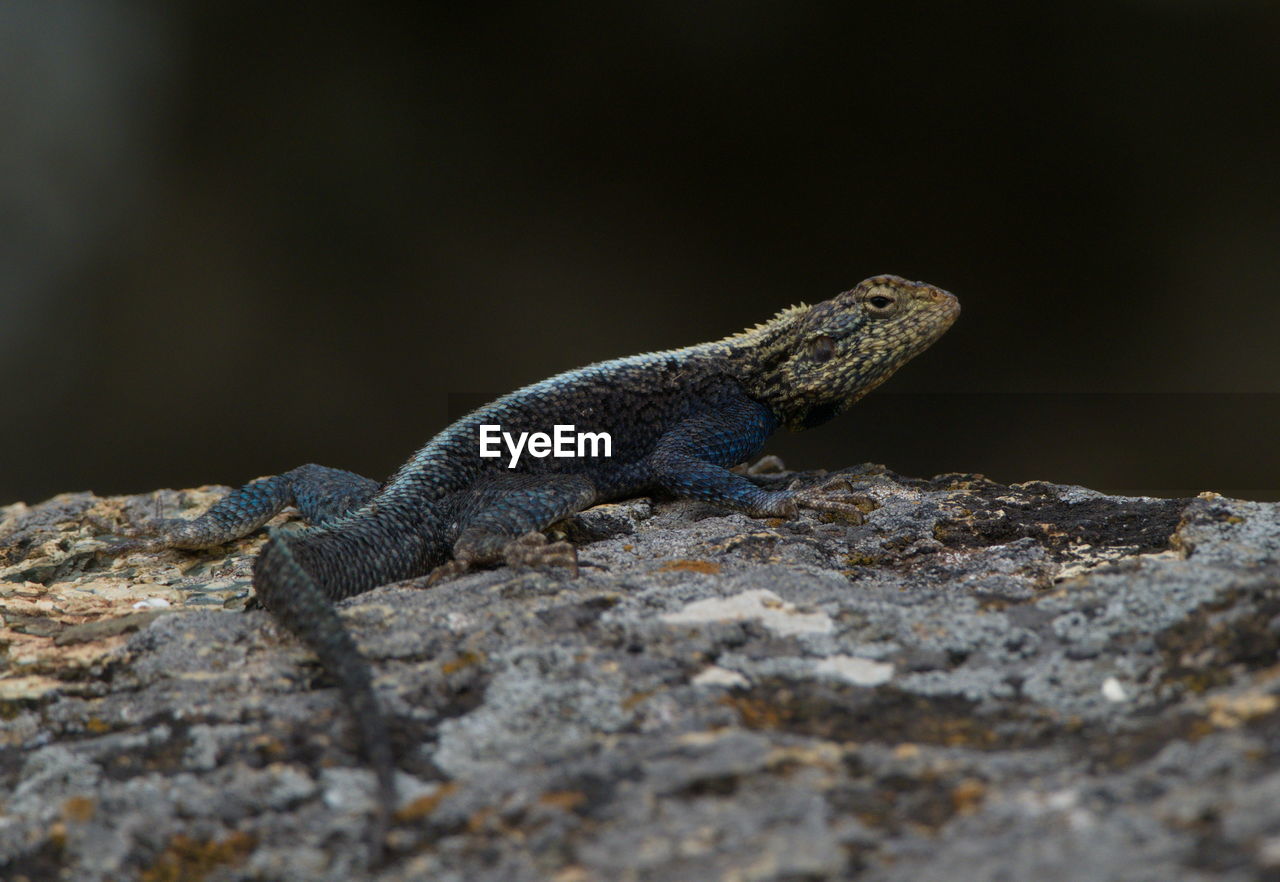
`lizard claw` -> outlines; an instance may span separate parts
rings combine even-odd
[[[865,523],[865,514],[878,506],[871,498],[854,492],[852,483],[847,477],[836,477],[817,487],[792,491],[792,499],[797,507],[810,509],[831,516],[835,520],[843,520],[856,526]]]
[[[122,527],[119,523],[97,514],[86,514],[85,523],[98,532],[96,538],[107,536],[120,537],[112,539],[102,539],[104,545],[95,552],[112,558],[137,551],[153,551],[162,548],[163,544],[154,533],[131,526]]]
[[[467,573],[471,568],[471,562],[466,559],[453,559],[438,566],[419,583],[424,587],[432,587],[442,582],[451,580]]]
[[[115,557],[138,552],[154,552],[163,550],[172,546],[164,536],[152,531],[135,528],[128,528],[115,532],[120,538],[105,541],[103,547],[97,550],[98,554]]]
[[[542,569],[553,567],[565,567],[575,579],[580,574],[576,550],[572,544],[566,541],[549,542],[541,532],[529,532],[503,545],[498,553],[480,554],[473,547],[455,548],[453,559],[435,568],[421,584],[426,588],[468,573],[478,564],[495,564],[502,563],[512,567]]]
[[[579,574],[579,570],[576,550],[572,544],[563,540],[550,543],[541,532],[531,532],[523,535],[506,546],[503,551],[504,562],[511,567],[530,567],[534,568],[565,567],[575,579]]]

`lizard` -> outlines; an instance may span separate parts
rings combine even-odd
[[[395,805],[394,760],[385,713],[373,689],[370,669],[332,603],[392,582],[424,577],[427,584],[494,564],[577,567],[576,550],[566,541],[548,542],[541,530],[593,505],[656,490],[717,503],[756,517],[793,518],[803,508],[861,518],[849,485],[772,491],[729,469],[755,456],[776,429],[804,430],[823,424],[859,400],[941,336],[960,314],[957,297],[939,287],[880,274],[826,301],[789,307],[763,323],[717,341],[601,362],[554,376],[494,400],[448,426],[381,483],[351,472],[312,464],[250,482],[224,497],[197,519],[164,519],[114,545],[113,553],[142,549],[211,547],[248,535],[291,504],[310,526],[296,532],[273,531],[252,566],[256,601],[309,648],[336,683],[356,724],[361,748],[376,777],[378,800],[370,841],[375,862]],[[608,433],[613,442],[609,457],[481,457],[481,428],[490,425],[517,432],[545,432],[565,423],[592,433]]]

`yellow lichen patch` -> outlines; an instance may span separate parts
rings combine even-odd
[[[92,507],[48,532],[51,538],[0,558],[0,642],[7,647],[8,664],[0,682],[0,698],[36,700],[58,688],[71,693],[87,671],[124,646],[130,633],[148,626],[156,616],[184,606],[191,593],[184,586],[198,585],[204,602],[214,601],[225,586],[227,598],[243,592],[248,569],[243,559],[225,555],[172,551],[128,553],[114,558],[101,554],[105,544],[101,530],[127,526],[123,512],[126,496],[97,500]],[[226,488],[208,488],[186,494],[200,506],[216,500]],[[8,522],[28,510],[10,505],[0,515]]]
[[[656,690],[644,690],[632,694],[623,699],[620,706],[626,711],[630,711],[648,699],[655,694]]]
[[[84,576],[45,585],[29,581],[5,594],[3,598],[3,614],[7,620],[30,616],[52,616],[64,624],[75,624],[90,619],[131,610],[134,602],[157,593],[167,594],[171,602],[179,596],[169,589],[158,589],[150,585],[143,591],[139,591],[122,578],[96,575],[92,578]]]
[[[476,834],[484,832],[490,821],[497,813],[497,808],[490,806],[483,807],[474,812],[467,818],[466,825],[468,832]]]
[[[81,674],[128,641],[127,635],[121,634],[90,642],[61,646],[51,638],[23,634],[0,628],[0,643],[9,643],[10,673],[0,677],[0,699],[33,699],[81,678]]]
[[[842,768],[845,751],[838,745],[831,742],[821,741],[800,746],[776,747],[770,750],[765,760],[765,767],[774,772],[785,773],[797,767],[815,767],[827,772],[835,772]]]
[[[250,744],[253,750],[268,762],[280,762],[287,758],[289,751],[287,745],[278,738],[267,734],[262,734],[251,739]]]
[[[1181,558],[1180,553],[1170,550],[1166,550],[1144,554],[1135,554],[1132,546],[1095,547],[1088,544],[1070,544],[1064,551],[1066,559],[1052,576],[1052,582],[1061,583],[1087,574],[1100,565],[1122,560],[1176,560]]]
[[[484,654],[476,651],[466,650],[455,657],[441,664],[441,672],[447,676],[475,665],[483,663],[486,659]]]
[[[147,624],[134,607],[140,600],[172,606],[181,602],[179,591],[150,584],[133,584],[123,575],[108,575],[78,577],[45,585],[29,582],[9,592],[0,602],[0,642],[7,645],[10,662],[9,675],[0,679],[0,688],[10,695],[16,687],[5,684],[14,679],[24,679],[24,675],[56,673],[64,679],[74,678],[76,670],[92,665],[124,642],[124,633]],[[117,628],[110,625],[112,620],[122,620]],[[33,697],[28,689],[23,697]]]
[[[549,791],[541,795],[538,800],[539,804],[567,811],[572,811],[587,800],[586,794],[580,791],[572,790],[559,790],[557,791]]]
[[[0,679],[0,702],[6,703],[16,701],[36,699],[56,691],[65,684],[52,677],[36,675],[26,676],[7,676]]]
[[[893,753],[894,757],[899,760],[912,760],[918,758],[921,754],[921,750],[918,744],[908,742],[904,742],[895,747]]]
[[[961,780],[951,791],[951,801],[956,813],[964,815],[974,813],[980,806],[986,795],[987,789],[985,783],[975,778],[969,777]]]
[[[1280,706],[1280,700],[1275,695],[1255,692],[1238,695],[1220,696],[1212,696],[1207,701],[1209,711],[1208,718],[1210,723],[1217,728],[1235,728],[1252,719],[1272,713]]]
[[[66,846],[67,834],[67,827],[65,822],[61,821],[54,821],[48,828],[48,843],[55,849],[60,852],[64,850]]]
[[[721,570],[721,565],[715,562],[708,561],[688,560],[681,559],[666,562],[658,568],[658,572],[693,572],[711,575],[719,574]]]
[[[709,545],[708,548],[716,552],[726,552],[734,550],[742,546],[761,545],[773,546],[779,541],[780,537],[777,533],[766,531],[759,531],[732,536],[721,542]]]
[[[731,727],[718,727],[705,730],[697,730],[681,734],[674,738],[674,743],[685,747],[704,747],[718,742],[733,735],[734,731]]]
[[[62,808],[62,817],[67,821],[83,823],[91,819],[96,809],[96,800],[86,796],[73,796],[64,801]]]
[[[153,865],[141,872],[140,879],[144,882],[201,882],[220,867],[241,863],[256,845],[256,837],[242,832],[235,832],[220,840],[197,840],[182,834],[175,835]]]
[[[720,698],[720,703],[736,711],[745,727],[756,730],[771,730],[779,728],[785,721],[786,717],[775,704],[765,699],[751,697],[747,695],[728,695]]]
[[[448,782],[438,786],[432,793],[419,797],[397,810],[395,814],[395,820],[400,823],[411,823],[429,817],[447,797],[457,790],[458,786],[455,782]]]

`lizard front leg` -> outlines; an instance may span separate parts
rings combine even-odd
[[[163,548],[198,549],[222,544],[242,537],[261,527],[288,505],[295,505],[308,523],[319,524],[331,521],[364,503],[378,491],[380,483],[348,471],[309,464],[279,475],[257,479],[226,495],[202,515],[192,520],[177,518],[161,520],[109,548],[115,554],[136,550],[155,550]]]
[[[577,553],[570,543],[563,541],[548,543],[540,530],[595,503],[598,493],[593,483],[581,475],[567,474],[530,475],[518,474],[490,478],[476,484],[459,503],[457,522],[458,533],[452,549],[453,559],[437,568],[428,578],[428,585],[460,575],[477,566],[500,564],[530,567],[564,566],[577,576]]]
[[[748,400],[717,411],[688,419],[664,435],[649,458],[658,485],[677,495],[702,499],[731,507],[755,517],[795,517],[801,507],[835,514],[854,523],[862,523],[861,503],[866,499],[853,493],[851,485],[843,479],[835,479],[817,488],[776,491],[761,488],[746,478],[731,471],[726,467],[746,460],[762,446],[772,427],[761,404]]]

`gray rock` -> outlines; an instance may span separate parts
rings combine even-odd
[[[583,576],[494,569],[426,590],[388,585],[341,604],[346,623],[375,667],[379,694],[393,716],[401,803],[385,867],[368,868],[363,843],[374,787],[333,689],[309,655],[262,612],[240,613],[260,537],[208,552],[137,553],[117,562],[99,554],[101,532],[167,508],[195,515],[221,488],[104,499],[81,493],[0,510],[0,608],[5,651],[0,680],[0,876],[6,878],[443,879],[1239,879],[1280,876],[1280,505],[1206,496],[1182,500],[1118,497],[1040,482],[1006,486],[969,474],[914,481],[868,465],[849,471],[859,490],[878,504],[862,526],[805,517],[789,522],[755,520],[700,503],[638,500],[587,511],[551,531],[579,542]],[[761,475],[761,483],[825,480],[821,475]]]

